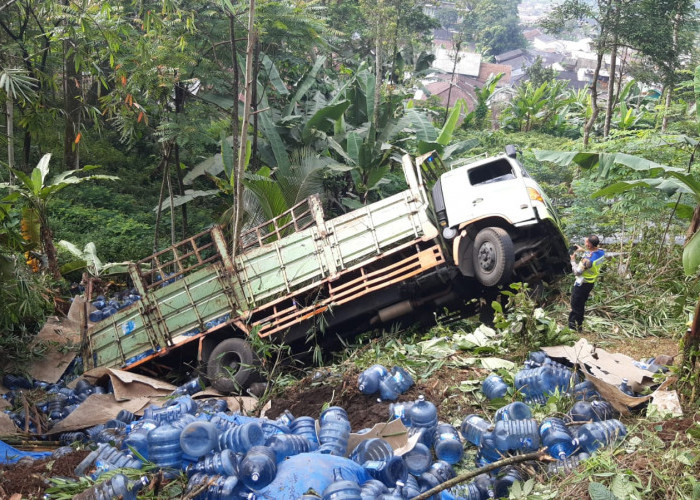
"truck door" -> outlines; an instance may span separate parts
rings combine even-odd
[[[441,185],[447,218],[448,226],[454,227],[461,223],[472,219],[474,210],[472,191],[467,174],[467,170],[463,168],[460,168],[447,172],[441,176]]]
[[[476,219],[494,215],[504,217],[515,225],[535,219],[530,198],[528,193],[519,168],[504,157],[488,163],[467,167],[467,174],[469,189],[465,197],[467,203],[471,204],[471,218]]]

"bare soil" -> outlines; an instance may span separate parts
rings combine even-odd
[[[360,372],[356,369],[349,369],[341,376],[331,376],[321,381],[314,381],[312,377],[308,377],[281,395],[273,399],[271,408],[265,415],[269,418],[275,418],[288,409],[295,417],[304,416],[319,417],[324,405],[342,407],[347,411],[353,432],[366,428],[370,428],[376,424],[389,421],[390,415],[389,407],[392,402],[379,400],[378,395],[366,395],[361,393],[357,387],[357,378]],[[461,417],[466,416],[472,409],[455,389],[461,381],[485,376],[483,370],[444,368],[427,381],[419,382],[399,397],[397,401],[414,401],[421,395],[436,405],[440,415],[451,415],[464,412]]]
[[[57,459],[50,457],[44,459],[32,461],[21,460],[15,464],[9,465],[0,465],[0,498],[9,499],[15,494],[20,494],[22,499],[39,499],[43,497],[45,490],[49,487],[48,478],[52,477],[77,478],[74,474],[75,467],[89,454],[89,450],[78,450]]]

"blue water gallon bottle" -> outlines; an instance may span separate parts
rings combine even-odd
[[[375,479],[371,479],[362,484],[361,489],[360,496],[363,500],[366,499],[373,499],[379,496],[384,494],[389,493],[389,489],[382,482]]]
[[[421,474],[429,469],[432,462],[432,454],[430,449],[425,444],[417,442],[412,449],[402,455],[403,460],[406,464],[409,473],[416,476]]]
[[[481,443],[477,454],[476,461],[477,465],[482,466],[495,462],[503,458],[503,454],[496,448],[495,437],[493,432],[488,432],[482,436]]]
[[[239,464],[239,478],[248,489],[255,491],[263,488],[274,480],[277,470],[277,461],[274,451],[265,446],[253,446],[246,454]]]
[[[396,382],[398,386],[400,393],[404,393],[414,384],[414,380],[408,371],[403,368],[398,366],[394,366],[391,371],[391,376]]]
[[[281,462],[288,457],[311,451],[310,448],[311,446],[308,440],[302,436],[291,434],[278,434],[269,438],[266,442],[266,446],[273,450],[276,456],[277,462]]]
[[[380,481],[388,487],[394,487],[398,481],[405,481],[408,474],[407,466],[401,457],[393,455],[385,460],[373,460],[367,461],[362,464],[364,469],[368,472],[371,477]]]
[[[203,389],[203,385],[198,376],[184,384],[177,387],[170,395],[193,395],[199,392]]]
[[[553,457],[559,459],[565,458],[573,454],[576,448],[573,442],[573,435],[561,418],[549,417],[544,420],[540,426],[539,431],[542,445],[547,447],[549,454]]]
[[[624,393],[627,395],[631,396],[635,396],[635,394],[631,387],[629,385],[629,381],[627,378],[623,378],[621,384],[619,385],[619,389]]]
[[[575,435],[574,444],[581,450],[589,454],[591,454],[599,448],[607,446],[613,443],[618,439],[626,435],[626,427],[617,418],[603,421],[590,423],[582,425],[576,430]]]
[[[207,454],[211,451],[217,448],[219,435],[219,431],[213,423],[203,420],[197,420],[186,425],[183,429],[180,435],[180,445],[183,453],[191,457],[198,458]]]
[[[465,440],[476,446],[480,446],[484,435],[489,432],[491,424],[478,415],[473,414],[467,416],[462,422],[460,430]]]
[[[264,433],[260,423],[252,421],[231,428],[219,434],[218,450],[230,449],[235,452],[242,453],[246,452],[254,447],[263,445],[265,441]]]
[[[484,497],[481,489],[473,482],[459,485],[442,491],[441,500],[484,500],[489,497]]]
[[[336,406],[331,406],[322,411],[319,418],[320,424],[323,425],[327,421],[334,421],[343,420],[348,421],[348,415],[346,411],[342,407]]]
[[[425,400],[424,396],[421,394],[411,407],[409,413],[409,418],[411,423],[411,427],[416,428],[425,428],[426,430],[424,445],[432,446],[433,435],[438,423],[437,409],[432,402]]]
[[[334,481],[326,487],[322,495],[322,500],[361,500],[361,487],[356,483],[352,481],[344,479],[340,468],[335,468],[333,472],[334,476]]]
[[[396,403],[391,403],[389,406],[389,417],[390,421],[400,418],[403,424],[410,427],[409,409],[413,404],[413,402],[398,402]]]
[[[237,475],[237,470],[239,462],[238,456],[232,451],[228,449],[209,455],[205,457],[196,463],[189,466],[186,472],[189,477],[197,473],[209,475],[214,475],[233,476]]]
[[[379,389],[380,399],[386,401],[395,401],[402,392],[396,380],[392,376],[387,376],[380,380],[379,385]]]
[[[493,487],[494,496],[497,498],[508,498],[510,489],[515,481],[523,481],[525,478],[521,470],[511,466],[508,466],[499,471],[498,477],[494,480]]]
[[[196,473],[189,478],[185,492],[189,498],[194,498],[198,500],[228,500],[235,498],[236,490],[239,482],[236,476],[211,475],[203,473]],[[201,489],[203,485],[207,485],[203,492],[195,497],[191,497],[193,492]]]
[[[424,492],[437,486],[455,477],[455,473],[451,465],[443,461],[439,460],[432,464],[428,471],[420,475],[418,482],[422,492]]]
[[[181,430],[166,422],[158,427],[150,431],[147,438],[149,460],[162,468],[180,468],[182,459],[182,451],[180,445],[180,438]]]
[[[535,419],[522,420],[500,421],[495,423],[493,434],[496,447],[500,452],[515,451],[524,451],[522,452],[536,451],[540,445],[540,438],[538,425]]]
[[[506,395],[508,390],[508,386],[501,377],[495,374],[491,374],[483,381],[481,390],[483,394],[490,400],[498,398],[502,398]]]
[[[591,407],[598,420],[602,421],[617,418],[618,414],[617,410],[613,407],[611,403],[605,400],[595,400],[591,402]]]
[[[291,411],[286,409],[275,419],[275,423],[286,426],[291,429],[291,425],[295,418]]]
[[[379,364],[374,364],[359,374],[358,379],[358,389],[364,394],[370,395],[376,393],[379,389],[380,381],[389,375],[387,368]]]
[[[361,465],[370,460],[381,461],[390,458],[394,453],[392,448],[388,441],[380,438],[371,438],[360,442],[351,453],[350,458],[357,463]]]
[[[304,437],[310,443],[310,451],[314,451],[318,448],[319,444],[316,428],[315,420],[311,417],[307,416],[301,416],[294,419],[294,420],[290,425],[290,430],[292,434]]]
[[[582,462],[590,457],[589,453],[582,452],[577,455],[573,455],[564,459],[549,463],[546,468],[546,475],[551,478],[553,476],[560,474],[568,474],[578,467]]]
[[[573,392],[575,399],[580,400],[590,400],[595,399],[600,397],[600,395],[595,387],[590,380],[585,380],[579,383],[574,386]]]
[[[439,423],[436,429],[434,439],[434,449],[437,458],[453,465],[460,461],[463,455],[464,449],[457,430],[452,425],[445,423]]]
[[[336,407],[331,407],[321,413],[320,420],[320,429],[318,435],[320,446],[318,450],[321,453],[339,456],[345,456],[349,437],[351,429],[351,425],[347,417],[347,413],[342,408]]]
[[[143,477],[135,481],[130,481],[124,474],[117,474],[107,480],[93,486],[74,496],[72,500],[98,500],[118,497],[124,500],[136,500],[136,493],[149,483],[147,478]]]
[[[499,408],[496,412],[494,418],[496,421],[515,420],[523,420],[532,418],[532,413],[530,407],[522,402],[516,401]]]
[[[525,368],[535,368],[541,366],[551,359],[542,351],[533,351],[528,354],[528,358],[524,363]]]
[[[118,412],[116,419],[127,424],[134,422],[137,418],[134,413],[124,409],[123,409]]]
[[[394,488],[395,493],[399,494],[404,499],[411,499],[421,494],[421,488],[418,482],[418,479],[411,474],[409,474],[406,480],[402,482],[397,483],[395,490]]]
[[[616,417],[616,412],[609,402],[602,400],[596,400],[592,401],[577,401],[572,407],[567,414],[568,418],[573,422],[593,422],[610,419]]]

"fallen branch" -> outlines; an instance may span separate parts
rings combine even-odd
[[[528,461],[555,461],[547,452],[545,447],[536,452],[508,457],[460,475],[445,482],[411,499],[412,500],[426,500],[438,493],[477,476],[484,473],[506,466]]]

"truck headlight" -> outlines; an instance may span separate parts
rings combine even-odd
[[[541,194],[535,188],[529,187],[528,186],[527,191],[530,199],[534,201],[538,201],[544,204],[544,200]]]

